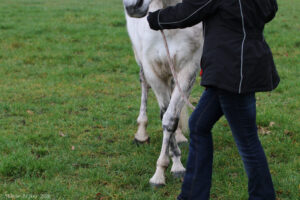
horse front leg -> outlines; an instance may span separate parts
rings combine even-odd
[[[166,112],[163,117],[162,123],[163,127],[163,140],[160,155],[157,161],[155,174],[153,176],[150,180],[150,184],[153,186],[157,187],[165,185],[165,171],[169,165],[170,161],[169,156],[172,155],[173,165],[175,164],[176,166],[173,171],[176,173],[180,171],[180,173],[184,173],[185,170],[182,165],[180,160],[181,154],[176,142],[175,137],[175,132],[178,126],[180,111],[181,108],[177,109],[173,109],[174,107],[175,106],[170,103],[168,108]],[[182,166],[180,170],[177,166],[178,166],[180,165]],[[173,97],[172,95],[171,102]],[[171,148],[171,152],[169,151]]]
[[[181,162],[181,153],[176,141],[175,136],[175,132],[178,127],[179,120],[181,111],[184,105],[184,101],[182,98],[177,86],[176,86],[172,94],[170,102],[167,110],[163,117],[162,123],[163,127],[163,141],[161,150],[159,158],[157,161],[156,171],[154,175],[150,180],[150,185],[158,186],[165,185],[165,171],[169,164],[169,154],[172,157],[173,165],[171,170],[174,176],[181,176],[185,173],[185,169]],[[188,97],[195,80],[197,68],[192,66],[182,69],[178,75],[180,86],[182,90],[185,94]]]
[[[148,92],[150,87],[147,82],[144,75],[143,69],[141,66],[140,73],[141,92],[141,103],[140,108],[139,115],[137,119],[138,127],[138,129],[135,135],[135,141],[139,143],[143,143],[151,141],[146,131],[147,126],[148,122],[147,111],[147,106]]]
[[[178,145],[178,143],[175,138],[176,137],[175,134],[173,134],[170,139],[169,154],[172,159],[173,164],[171,170],[171,172],[175,178],[180,178],[184,177],[185,171],[185,169],[181,162],[181,151]]]

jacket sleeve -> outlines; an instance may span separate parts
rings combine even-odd
[[[218,5],[219,0],[183,0],[183,2],[173,6],[168,7],[164,9],[158,10],[152,13],[150,12],[147,19],[151,28],[155,30],[170,29],[183,28],[190,27],[197,24],[207,17],[217,11]]]
[[[266,18],[265,22],[267,23],[271,21],[275,16],[277,11],[278,11],[278,7],[277,0],[268,0],[267,3],[266,8],[267,6]]]

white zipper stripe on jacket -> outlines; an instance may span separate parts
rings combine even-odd
[[[243,80],[243,69],[244,53],[244,45],[246,37],[247,33],[246,35],[245,25],[243,11],[241,0],[239,0],[240,9],[242,21],[242,25],[244,37],[242,42],[241,53],[241,67],[240,71],[241,75],[240,73],[241,76],[239,88],[239,93],[241,93],[241,89]]]
[[[161,27],[161,24],[173,24],[180,23],[184,21],[185,21],[191,17],[196,14],[204,8],[210,3],[214,0],[208,0],[208,2],[207,2],[193,13],[184,19],[178,21],[172,22],[160,22],[159,20],[159,24]],[[158,15],[158,19],[159,17],[160,12]]]

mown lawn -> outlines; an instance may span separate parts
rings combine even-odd
[[[159,116],[159,110],[153,93],[150,94],[148,112],[149,122],[148,131],[151,135],[151,144],[138,146],[132,143],[133,137],[137,127],[136,122],[140,102],[139,69],[134,59],[125,26],[125,20],[121,0],[0,0],[0,168],[0,199],[89,199],[140,200],[175,199],[180,190],[180,181],[173,178],[168,170],[167,175],[167,185],[159,189],[153,189],[147,184],[154,172],[161,145],[162,131]],[[278,0],[280,9],[276,19],[266,27],[265,35],[272,49],[281,79],[281,84],[273,93],[257,93],[258,124],[260,128],[260,137],[268,158],[278,199],[295,200],[300,198],[300,149],[299,145],[300,121],[300,17],[300,0]],[[247,199],[247,179],[227,122],[223,119],[214,127],[214,140],[215,146],[213,183],[211,199],[230,200],[240,200]],[[195,103],[202,92],[198,79],[191,98]],[[183,145],[183,163],[186,162],[188,147]]]

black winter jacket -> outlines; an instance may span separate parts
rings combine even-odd
[[[148,20],[150,27],[155,30],[183,28],[192,26],[202,21],[203,23],[205,36],[201,66],[203,73],[201,85],[206,86],[210,86],[236,93],[244,93],[273,90],[278,85],[280,80],[275,67],[271,51],[263,36],[264,25],[273,19],[278,8],[276,0],[183,0],[183,2],[171,7],[160,10],[153,13],[149,13]]]

